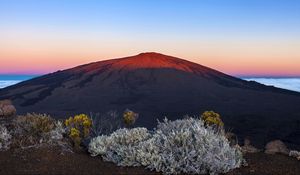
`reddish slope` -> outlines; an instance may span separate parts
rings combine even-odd
[[[142,53],[138,55],[124,58],[108,60],[106,61],[101,61],[96,63],[92,63],[87,65],[82,66],[78,69],[78,67],[73,69],[74,70],[83,70],[88,71],[86,72],[94,71],[100,67],[104,65],[111,64],[113,64],[112,68],[115,69],[121,69],[128,70],[154,68],[170,68],[188,72],[193,72],[192,68],[193,69],[197,69],[202,71],[204,67],[194,63],[174,57],[168,56],[162,54],[151,52],[147,52],[149,53]]]
[[[76,72],[82,72],[86,73],[98,71],[104,67],[110,65],[110,70],[119,71],[130,71],[138,69],[173,69],[190,73],[201,74],[199,73],[206,74],[220,74],[220,72],[198,64],[181,59],[175,57],[169,56],[153,52],[148,52],[146,53],[142,53],[138,55],[128,57],[97,62],[83,65],[69,70],[75,73]]]

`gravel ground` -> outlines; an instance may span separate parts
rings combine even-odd
[[[127,174],[131,174],[135,175],[140,174],[149,175],[158,174],[160,173],[152,172],[141,167],[117,167],[112,163],[104,162],[98,157],[91,157],[86,152],[68,153],[69,152],[62,153],[56,148],[50,148],[44,147],[42,148],[33,148],[25,150],[12,150],[0,152],[0,174],[7,175],[39,175],[56,174],[54,175],[65,174],[75,175],[78,174],[86,174],[90,175],[97,174],[114,175]],[[284,155],[268,155],[263,153],[247,154],[246,159],[248,163],[248,166],[240,168],[226,174],[228,175],[300,175],[300,161]]]

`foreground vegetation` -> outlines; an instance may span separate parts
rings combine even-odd
[[[115,112],[110,112],[104,115],[96,114],[81,114],[70,117],[66,121],[56,120],[49,116],[44,114],[29,114],[22,116],[16,116],[9,122],[3,122],[0,125],[0,150],[37,148],[38,147],[47,146],[60,147],[60,151],[76,152],[81,150],[88,152],[93,156],[99,156],[105,161],[109,161],[121,166],[142,166],[152,170],[166,174],[176,174],[180,173],[197,174],[215,174],[224,173],[241,166],[245,163],[242,152],[242,148],[230,139],[223,128],[224,124],[221,119],[220,115],[212,111],[207,111],[198,117],[193,118],[189,117],[180,120],[170,121],[166,119],[158,124],[155,130],[149,130],[145,128],[134,128],[134,123],[138,118],[138,114],[127,109],[120,118]],[[299,156],[299,152],[291,150],[290,155],[294,157]]]
[[[188,118],[183,120],[169,121],[166,118],[163,123],[158,123],[156,130],[150,131],[145,128],[119,129],[108,136],[104,135],[92,139],[89,146],[89,152],[94,156],[100,155],[104,160],[113,162],[121,166],[144,166],[150,169],[167,174],[176,174],[180,173],[197,174],[212,174],[225,173],[230,170],[241,166],[243,162],[243,157],[239,147],[235,146],[231,147],[224,133],[216,130],[210,126],[206,127],[204,123],[201,119]]]

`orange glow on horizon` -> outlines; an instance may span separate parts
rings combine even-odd
[[[249,40],[246,42],[239,40],[232,41],[228,39],[218,40],[207,39],[191,40],[185,40],[181,38],[165,38],[159,41],[149,38],[141,38],[117,37],[108,35],[104,37],[81,36],[73,37],[64,33],[56,36],[50,35],[46,35],[38,33],[27,35],[23,33],[15,33],[15,35],[8,33],[2,33],[0,35],[3,40],[0,40],[0,74],[43,74],[65,69],[92,62],[135,55],[144,52],[156,52],[184,59],[212,68],[231,75],[263,75],[286,76],[300,76],[300,41],[296,37],[292,40],[283,40],[278,41],[270,40],[255,41]]]
[[[296,1],[262,1],[255,0],[247,2],[241,1],[216,2],[196,1],[185,3],[178,1],[90,1],[79,1],[75,3],[54,0],[48,1],[39,1],[33,0],[32,2],[22,1],[4,1],[0,3],[0,74],[43,74],[97,61],[136,55],[143,52],[156,52],[189,60],[231,75],[251,75],[300,76],[300,29],[299,11],[300,3]]]

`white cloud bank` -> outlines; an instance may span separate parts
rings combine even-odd
[[[244,78],[242,79],[250,81],[254,81],[267,85],[273,85],[273,86],[286,89],[300,92],[300,78]],[[21,80],[0,80],[0,88],[3,88],[21,82]]]
[[[267,85],[273,85],[273,86],[286,89],[300,92],[300,78],[244,78],[242,79],[250,81],[254,81]]]
[[[2,88],[16,84],[22,81],[18,80],[0,80],[0,88]]]

